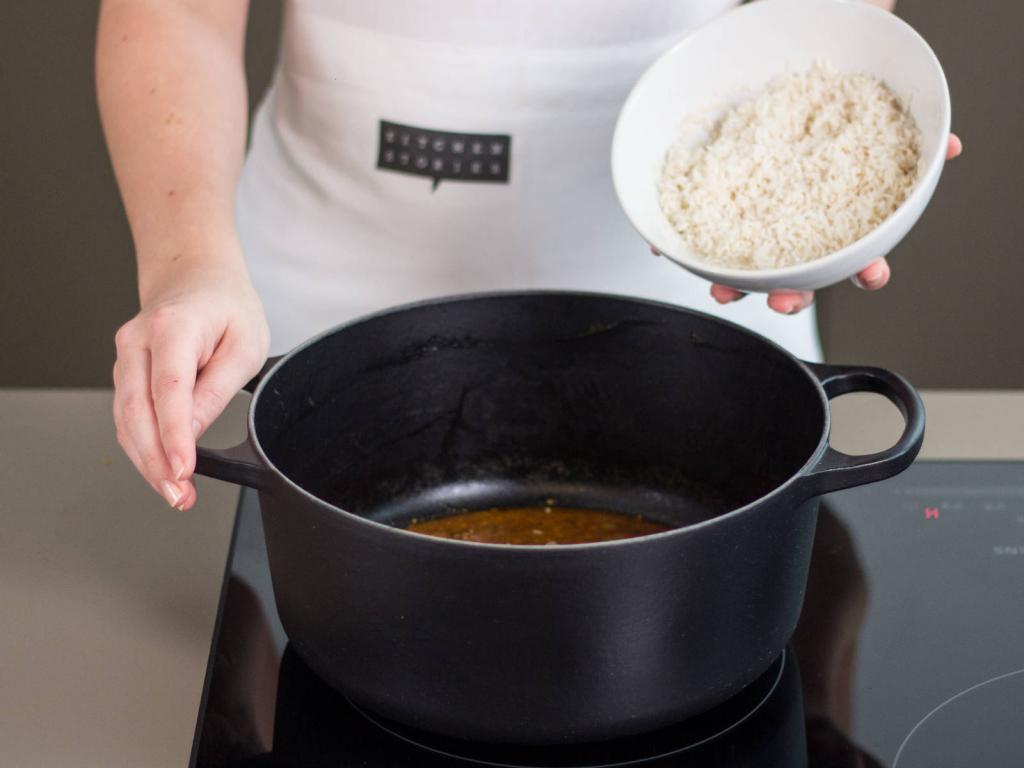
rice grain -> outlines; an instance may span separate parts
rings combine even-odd
[[[672,224],[699,256],[715,265],[745,269],[777,268],[814,260],[849,245],[876,228],[903,203],[917,179],[922,135],[911,115],[882,81],[870,75],[841,73],[826,63],[816,63],[809,71],[776,77],[760,94],[732,106],[713,123],[704,141],[696,142],[684,133],[668,152],[659,186],[660,205]]]

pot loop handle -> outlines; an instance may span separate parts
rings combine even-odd
[[[274,474],[259,457],[252,442],[252,436],[234,447],[224,449],[213,449],[197,445],[195,472],[201,475],[256,489],[268,493],[272,491],[276,483]],[[260,382],[275,365],[280,361],[282,356],[269,358],[255,377],[243,386],[243,390],[252,394]]]
[[[804,479],[804,484],[814,495],[818,495],[882,480],[904,471],[915,459],[923,442],[925,423],[925,409],[919,394],[902,376],[881,368],[858,366],[845,366],[805,363],[817,377],[829,399],[852,392],[871,392],[883,395],[899,408],[905,422],[903,433],[895,444],[886,450],[864,455],[851,455],[838,451],[829,445],[817,465]]]

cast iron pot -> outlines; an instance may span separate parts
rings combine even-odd
[[[804,591],[820,494],[888,478],[910,465],[923,439],[924,411],[918,395],[901,377],[881,369],[807,364],[740,326],[669,305],[607,295],[535,292],[458,297],[393,309],[328,331],[273,363],[257,386],[249,409],[247,442],[228,450],[200,449],[197,472],[258,489],[279,617],[294,647],[315,672],[358,704],[381,715],[420,729],[473,740],[538,744],[600,740],[654,729],[715,706],[756,678],[777,658],[796,626]],[[492,506],[542,504],[551,499],[557,504],[638,513],[678,528],[633,540],[555,547],[502,546],[432,538],[401,529],[411,519]],[[896,446],[871,456],[847,456],[829,447],[829,398],[851,391],[881,392],[901,409],[907,425]]]

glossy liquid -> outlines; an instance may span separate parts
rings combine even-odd
[[[478,542],[521,545],[553,545],[600,542],[637,537],[670,530],[670,527],[638,516],[588,509],[541,506],[542,507],[499,508],[465,512],[421,521],[414,520],[407,528],[411,531],[436,537]]]

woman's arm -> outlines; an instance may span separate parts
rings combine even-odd
[[[100,11],[96,64],[97,86],[102,123],[136,247],[141,312],[118,331],[114,414],[120,443],[141,473],[172,505],[184,509],[194,504],[195,493],[190,478],[195,465],[195,438],[213,421],[236,391],[261,365],[270,342],[260,303],[251,286],[235,230],[234,196],[245,148],[247,109],[243,52],[248,0],[185,1],[104,0]]]

